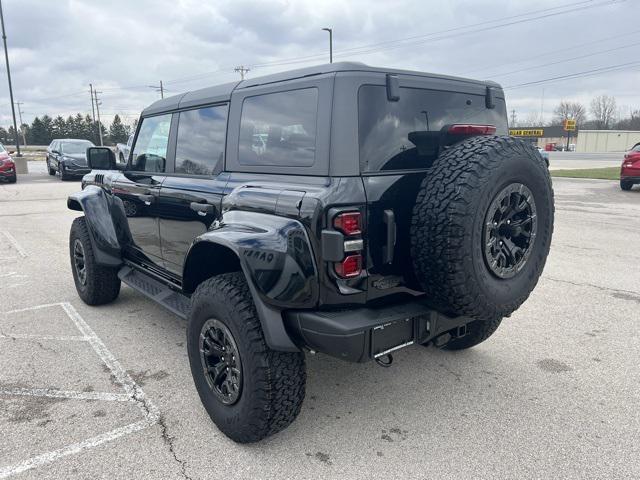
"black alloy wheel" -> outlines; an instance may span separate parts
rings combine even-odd
[[[80,239],[75,239],[73,246],[73,260],[78,280],[81,285],[85,286],[87,282],[87,276],[85,254],[84,248],[82,243]]]
[[[200,335],[200,358],[206,380],[216,397],[225,405],[232,405],[237,402],[240,397],[242,389],[242,364],[236,343],[228,327],[216,319],[209,319],[203,324]]]
[[[537,232],[537,218],[535,201],[532,193],[528,187],[521,183],[511,183],[500,191],[495,197],[488,209],[485,220],[484,239],[484,257],[488,268],[496,277],[504,279],[511,278],[521,271],[530,256]]]

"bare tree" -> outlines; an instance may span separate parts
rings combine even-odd
[[[592,100],[590,109],[593,116],[594,116],[596,128],[601,129],[608,129],[612,126],[616,113],[616,99],[607,95],[600,95]]]
[[[566,119],[575,119],[578,126],[579,126],[585,121],[587,110],[581,103],[577,102],[566,101],[562,100],[554,110],[554,117],[552,123],[554,125],[562,125]]]

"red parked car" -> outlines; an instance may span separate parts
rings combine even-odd
[[[620,180],[620,185],[622,190],[630,190],[634,184],[640,184],[640,143],[637,143],[630,151],[625,154],[621,169]]]
[[[2,144],[0,144],[0,180],[5,180],[11,183],[15,183],[17,181],[17,177],[15,164],[13,160]]]

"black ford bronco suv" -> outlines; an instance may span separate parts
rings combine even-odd
[[[498,84],[417,72],[373,68],[357,63],[336,63],[207,88],[160,100],[142,112],[127,164],[119,164],[110,148],[92,147],[86,151],[91,172],[84,177],[82,191],[68,197],[68,208],[85,213],[73,221],[70,236],[71,265],[78,294],[89,305],[113,302],[123,281],[188,321],[187,342],[191,371],[203,405],[220,430],[237,442],[256,442],[287,427],[299,413],[305,393],[305,353],[322,352],[353,363],[373,360],[388,367],[393,351],[415,343],[455,350],[472,347],[487,339],[509,315],[524,302],[538,281],[550,248],[554,215],[553,192],[547,166],[534,146],[508,136],[504,93]]]

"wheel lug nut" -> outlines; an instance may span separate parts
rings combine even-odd
[[[221,357],[221,360],[223,361],[226,359],[223,357]]]

